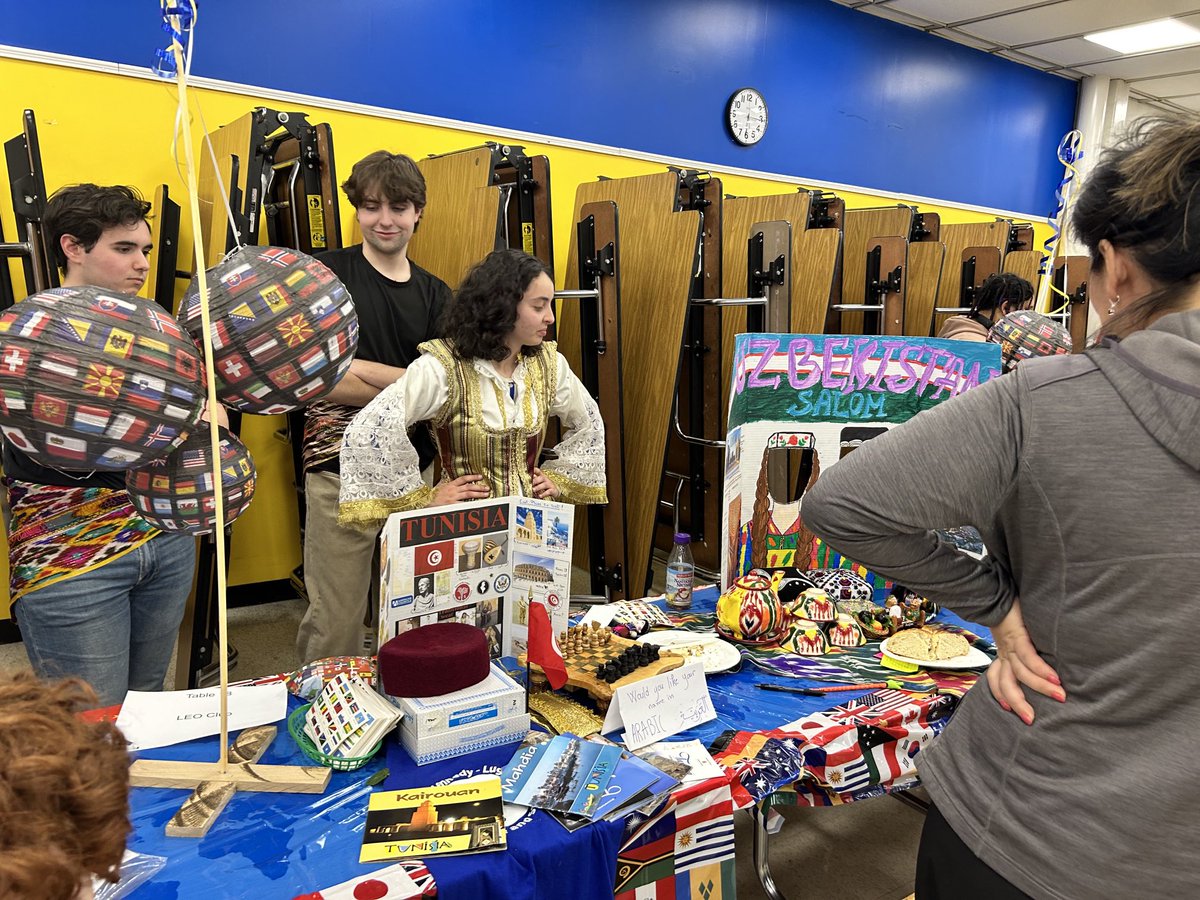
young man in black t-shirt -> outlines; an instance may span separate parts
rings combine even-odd
[[[364,243],[324,254],[319,258],[339,277],[353,298],[360,326],[358,351],[349,371],[330,394],[307,409],[304,443],[306,514],[304,546],[304,578],[310,604],[298,629],[297,648],[301,663],[332,656],[363,654],[363,621],[379,579],[378,532],[365,533],[337,526],[340,481],[338,459],[343,430],[356,413],[401,376],[417,355],[419,343],[439,336],[438,323],[452,293],[446,284],[408,259],[408,245],[426,203],[425,181],[412,158],[379,150],[359,161],[342,187],[355,209]],[[423,467],[433,460],[434,448],[427,432],[413,435]]]

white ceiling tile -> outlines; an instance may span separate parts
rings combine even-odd
[[[1197,9],[1196,0],[1139,0],[1135,3],[1109,3],[1098,0],[1065,0],[1058,3],[974,23],[970,27],[971,33],[993,40],[1011,45],[1048,41],[1063,37],[1105,30],[1185,13],[1195,13]]]
[[[1028,46],[1022,46],[1018,52],[1024,53],[1044,59],[1057,65],[1069,66],[1096,61],[1114,54],[1101,46],[1080,38],[1070,38],[1068,39],[1036,44]]]
[[[1088,74],[1097,74],[1126,79],[1133,79],[1176,74],[1200,69],[1200,47],[1191,47],[1140,56],[1129,56],[1090,65],[1081,65],[1076,68]]]
[[[955,29],[948,29],[937,33],[937,36],[968,46],[985,51],[985,52],[997,49],[997,45],[993,42],[979,38],[966,32]]]
[[[891,5],[910,13],[940,23],[963,21],[1004,12],[1010,9],[1028,5],[1036,0],[1026,0],[1022,3],[1011,0],[896,0]]]
[[[1200,93],[1196,93],[1188,96],[1171,98],[1170,103],[1183,107],[1189,110],[1200,111]]]
[[[915,17],[896,8],[890,5],[872,5],[859,7],[859,11],[902,24],[919,29],[924,29],[927,24],[923,18]]]
[[[1192,93],[1200,92],[1200,72],[1195,72],[1188,74],[1177,74],[1149,79],[1129,79],[1131,91],[1137,91],[1158,97],[1168,97]]]

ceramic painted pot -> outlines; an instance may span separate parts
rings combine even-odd
[[[769,578],[752,573],[736,579],[734,583],[717,601],[717,621],[723,631],[737,640],[760,641],[770,639],[781,630],[784,614]]]

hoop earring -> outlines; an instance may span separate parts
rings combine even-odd
[[[1109,316],[1113,316],[1115,313],[1120,302],[1120,295],[1115,295],[1109,302],[1109,306],[1107,312]]]

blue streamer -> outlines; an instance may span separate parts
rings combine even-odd
[[[1073,130],[1063,137],[1057,149],[1057,157],[1067,170],[1055,191],[1056,208],[1050,219],[1051,235],[1044,241],[1043,254],[1038,268],[1039,275],[1044,276],[1049,273],[1057,244],[1061,234],[1063,216],[1071,186],[1077,172],[1074,164],[1085,156],[1081,146],[1083,137],[1081,131]]]
[[[175,50],[183,46],[185,33],[190,32],[195,22],[197,13],[194,0],[160,0],[160,8],[163,21],[162,30],[169,35],[171,41],[167,48],[156,50],[151,68],[154,73],[160,77],[167,78],[175,77],[177,70]]]

